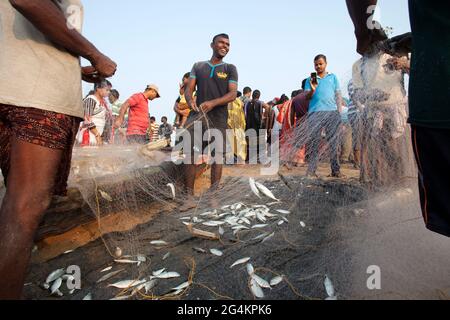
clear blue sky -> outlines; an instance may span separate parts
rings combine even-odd
[[[344,84],[351,78],[351,65],[358,59],[352,25],[348,15],[344,0],[279,0],[275,1],[255,0],[214,2],[205,0],[189,1],[162,1],[132,0],[126,1],[84,0],[85,14],[83,34],[118,64],[118,71],[112,81],[114,86],[121,94],[121,100],[126,100],[131,94],[142,91],[147,84],[155,83],[160,87],[162,98],[150,103],[150,112],[159,121],[163,114],[173,118],[173,105],[178,93],[178,85],[184,72],[189,72],[194,62],[210,59],[211,55],[210,43],[213,35],[224,32],[230,34],[231,50],[225,61],[236,65],[239,72],[239,90],[246,86],[261,90],[263,100],[269,100],[284,93],[289,94],[300,87],[301,81],[313,71],[313,59],[316,54],[322,53],[327,55],[329,60],[329,71],[335,73]],[[407,0],[380,0],[379,5],[382,25],[394,27],[394,35],[410,31]],[[84,89],[89,91],[89,86],[85,84]]]

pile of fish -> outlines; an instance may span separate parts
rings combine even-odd
[[[229,228],[235,237],[240,231],[261,230],[266,230],[275,225],[280,226],[289,222],[288,215],[292,213],[288,210],[276,209],[271,209],[271,207],[281,203],[267,187],[250,178],[250,186],[255,195],[261,198],[261,193],[271,199],[277,201],[261,205],[257,204],[253,205],[247,205],[241,202],[224,206],[220,209],[204,212],[196,216],[186,216],[179,219],[187,226],[194,225],[201,227],[218,228],[218,232],[222,237],[226,232],[226,228]],[[274,237],[275,232],[263,232],[251,241],[260,240],[264,243]],[[305,222],[299,222],[302,228],[306,227]]]
[[[128,280],[122,280],[106,286],[122,290],[123,295],[110,300],[126,300],[130,299],[135,296],[139,292],[143,292],[147,295],[155,288],[160,280],[165,280],[179,278],[180,274],[172,271],[168,271],[164,268],[157,271],[153,272],[151,276],[142,279]],[[191,285],[189,281],[181,284],[171,289],[168,295],[178,295],[181,293]],[[119,271],[110,274],[110,277],[117,275]],[[98,281],[99,282],[106,280],[101,280],[109,276],[107,275]]]
[[[68,273],[66,269],[62,268],[54,271],[47,276],[45,282],[42,286],[45,290],[49,290],[51,296],[63,297],[64,295],[61,290],[64,282],[68,283],[72,283],[75,279],[73,275]],[[71,295],[78,289],[70,289],[69,294]]]
[[[238,260],[229,267],[232,268],[247,263],[246,270],[249,276],[249,283],[250,289],[253,295],[257,298],[261,298],[261,299],[265,297],[264,293],[264,289],[272,289],[276,286],[283,282],[284,278],[283,276],[277,276],[269,281],[266,280],[262,277],[256,274],[255,270],[252,264],[248,262],[252,259],[248,257],[244,258]]]

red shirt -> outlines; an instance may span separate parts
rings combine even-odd
[[[130,106],[129,113],[128,124],[127,135],[146,135],[150,122],[148,100],[143,93],[138,93],[127,99]]]

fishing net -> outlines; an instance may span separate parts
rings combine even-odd
[[[238,163],[225,165],[221,186],[209,190],[210,173],[207,161],[198,166],[196,189],[196,207],[188,212],[180,212],[180,208],[189,198],[183,186],[184,166],[177,163],[184,159],[181,152],[166,152],[159,150],[165,143],[158,142],[146,147],[127,146],[75,149],[70,186],[80,194],[84,203],[78,213],[91,215],[96,227],[88,230],[92,239],[72,251],[43,263],[33,263],[26,292],[29,298],[49,298],[49,293],[39,287],[51,271],[71,265],[79,265],[82,272],[82,288],[71,295],[63,291],[67,299],[91,298],[96,299],[257,299],[389,299],[448,298],[450,257],[447,239],[425,231],[420,211],[414,162],[406,118],[406,103],[384,104],[376,92],[368,95],[365,108],[358,113],[359,122],[354,133],[361,141],[361,170],[354,169],[354,163],[341,164],[341,171],[346,177],[330,177],[330,159],[335,151],[338,163],[341,157],[343,132],[339,116],[308,117],[289,123],[291,101],[279,108],[287,114],[284,133],[278,141],[276,133],[272,134],[272,158],[280,159],[280,170],[270,171],[271,163],[242,165]],[[316,177],[305,175],[313,160],[317,163]],[[380,270],[380,279],[371,277],[371,270]]]

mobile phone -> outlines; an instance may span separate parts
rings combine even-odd
[[[311,73],[311,80],[313,84],[318,84],[318,82],[317,73],[313,72],[315,73]]]

